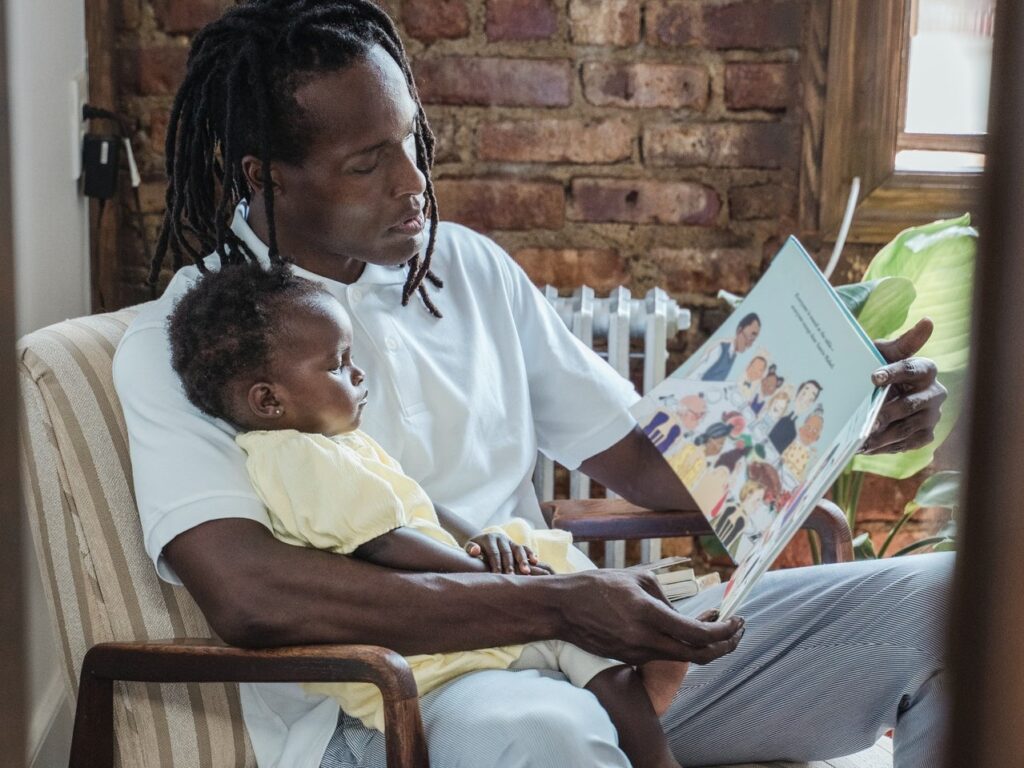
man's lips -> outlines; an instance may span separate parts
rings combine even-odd
[[[416,213],[395,225],[391,226],[389,230],[403,234],[416,234],[423,229],[425,221],[422,213]]]

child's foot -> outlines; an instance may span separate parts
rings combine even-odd
[[[638,668],[642,681],[656,713],[659,717],[666,712],[674,698],[686,674],[689,664],[685,662],[659,661],[651,661]]]

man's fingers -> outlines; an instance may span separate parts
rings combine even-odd
[[[917,324],[896,339],[890,341],[884,340],[875,341],[876,346],[886,360],[892,363],[914,355],[921,349],[930,337],[934,329],[934,325],[930,318],[924,317]]]
[[[934,362],[927,358],[910,357],[889,364],[874,371],[872,375],[872,381],[876,386],[895,385],[905,392],[912,392],[923,391],[932,385],[937,375],[937,369]]]
[[[930,407],[940,405],[946,398],[945,392],[938,394],[928,391],[920,393],[914,393],[903,397],[889,400],[881,409],[873,431],[878,432],[885,430],[888,426],[909,418],[925,411]]]
[[[917,449],[931,443],[935,438],[933,428],[917,430],[905,438],[888,441],[883,437],[865,444],[862,453],[869,455],[877,454],[896,453]]]

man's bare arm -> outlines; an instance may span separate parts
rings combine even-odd
[[[682,616],[665,603],[656,581],[647,574],[618,571],[595,571],[541,578],[480,573],[414,573],[391,570],[352,558],[278,542],[263,525],[243,518],[209,521],[179,535],[165,548],[165,554],[215,630],[225,641],[248,648],[311,643],[364,643],[388,646],[403,654],[446,652],[557,638],[565,639],[591,652],[638,664],[655,658],[705,663],[733,650],[742,634],[742,621],[700,622]]]
[[[481,573],[490,571],[483,561],[460,550],[436,541],[420,531],[410,527],[398,527],[361,545],[352,553],[356,558],[388,568],[411,571],[421,571]]]
[[[674,510],[697,509],[696,503],[678,476],[638,425],[627,435],[609,448],[582,463],[580,470],[590,477],[634,504],[656,510]]]

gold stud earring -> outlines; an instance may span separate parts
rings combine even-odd
[[[279,416],[282,415],[282,409],[278,408],[275,411],[275,415]]]

